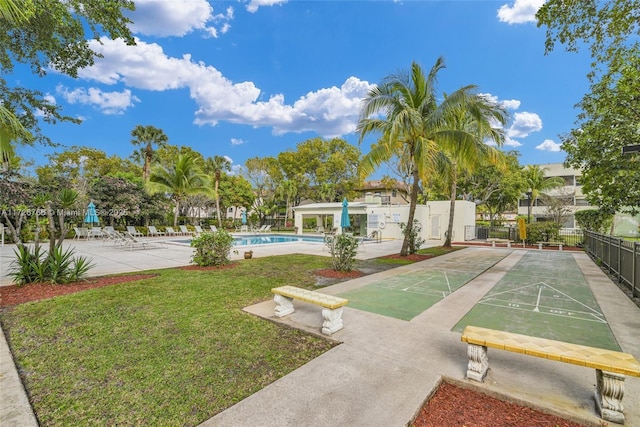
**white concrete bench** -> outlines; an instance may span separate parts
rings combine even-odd
[[[496,243],[506,243],[508,249],[509,248],[511,247],[511,241],[508,239],[494,238],[490,238],[486,241],[492,243],[492,247],[496,248]]]
[[[275,311],[275,316],[279,317],[283,317],[294,312],[293,300],[295,299],[323,307],[322,314],[323,318],[322,333],[326,335],[330,335],[343,328],[342,316],[343,306],[349,303],[347,299],[342,298],[292,286],[282,286],[271,290],[274,295],[274,300],[276,304]]]
[[[482,382],[489,368],[487,349],[489,347],[596,369],[596,383],[595,398],[600,416],[605,420],[624,424],[623,406],[621,402],[624,395],[624,385],[625,375],[640,377],[640,363],[630,354],[580,345],[500,331],[472,326],[468,326],[464,329],[461,340],[468,343],[468,363],[467,378],[477,381]]]
[[[561,251],[563,250],[563,242],[558,242],[553,241],[549,242],[536,242],[538,245],[538,249],[541,250],[542,250],[543,246],[556,246],[560,249],[558,250]]]

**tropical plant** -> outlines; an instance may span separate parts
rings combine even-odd
[[[326,243],[329,248],[330,253],[332,257],[332,264],[335,271],[351,271],[355,263],[355,258],[357,254],[358,242],[354,236],[342,233],[327,240]]]
[[[524,187],[528,189],[527,197],[528,195],[528,216],[529,218],[534,201],[547,191],[558,187],[564,184],[564,180],[560,177],[547,177],[546,174],[548,168],[537,165],[527,165],[523,172],[526,186]]]
[[[422,228],[421,224],[418,220],[414,220],[414,223],[412,227],[406,227],[406,223],[400,223],[399,225],[404,235],[408,234],[409,244],[409,254],[414,254],[418,251],[425,240],[420,237],[420,232]]]
[[[132,157],[135,159],[142,159],[143,163],[143,178],[145,182],[148,180],[150,172],[152,160],[155,152],[154,145],[160,147],[167,146],[168,138],[162,129],[157,128],[153,126],[147,126],[137,125],[131,132],[132,139],[131,142],[134,147],[139,147],[139,149],[135,151]]]
[[[32,249],[22,245],[14,251],[16,257],[12,262],[10,268],[10,275],[15,283],[20,286],[31,283],[40,283],[49,282],[55,284],[69,283],[80,280],[85,277],[88,272],[95,265],[85,256],[74,257],[74,249],[70,248],[64,250],[60,247],[56,247],[51,251],[44,253],[38,245]]]
[[[216,209],[216,214],[218,221],[218,227],[222,227],[222,220],[220,206],[219,186],[222,174],[221,172],[230,171],[231,167],[231,162],[227,158],[216,155],[214,157],[210,157],[205,160],[205,171],[213,174],[214,182],[214,190],[216,195],[215,199]]]
[[[234,239],[232,235],[223,230],[219,230],[216,232],[206,232],[195,238],[191,241],[191,246],[196,249],[192,257],[192,262],[199,266],[220,266],[230,263],[230,254],[233,247]]]
[[[177,226],[177,222],[182,202],[190,195],[201,194],[205,195],[213,199],[216,197],[215,191],[210,187],[209,177],[203,173],[193,156],[189,154],[180,154],[173,165],[166,167],[157,163],[152,169],[146,187],[150,194],[163,193],[169,196],[173,201],[175,205],[173,226]]]
[[[585,230],[593,231],[599,233],[607,233],[611,228],[614,218],[614,214],[603,209],[589,209],[585,210],[576,211],[574,215],[578,226]]]
[[[491,120],[496,119],[500,124],[506,120],[503,110],[480,95],[475,94],[475,86],[466,86],[454,92],[438,104],[435,91],[436,74],[444,67],[444,58],[439,58],[426,76],[418,63],[412,63],[410,72],[403,72],[386,77],[381,84],[370,90],[363,103],[357,130],[360,135],[360,142],[370,133],[380,133],[380,138],[360,163],[360,175],[365,177],[372,173],[379,165],[395,156],[412,178],[410,194],[410,205],[406,231],[400,255],[407,256],[409,249],[409,237],[414,223],[415,211],[420,190],[420,182],[433,172],[437,163],[446,160],[452,165],[451,171],[457,170],[457,165],[471,163],[475,159],[494,154],[482,140],[487,136],[500,140],[500,130],[493,128]],[[451,189],[457,180],[450,179]]]

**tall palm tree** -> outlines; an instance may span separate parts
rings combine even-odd
[[[151,164],[155,150],[154,149],[154,145],[161,147],[167,144],[168,138],[162,129],[157,128],[153,126],[147,126],[137,125],[131,132],[132,139],[131,142],[134,147],[141,147],[134,153],[134,157],[142,158],[144,163],[143,168],[143,178],[145,182],[149,179]]]
[[[527,165],[523,172],[529,197],[528,204],[529,220],[533,203],[540,195],[545,193],[546,191],[564,185],[564,180],[560,177],[547,177],[546,174],[548,168],[537,165]]]
[[[216,213],[218,220],[218,227],[222,228],[222,221],[220,209],[219,186],[220,181],[222,172],[231,170],[231,162],[227,158],[220,156],[216,155],[212,158],[210,157],[205,160],[205,170],[208,172],[213,174],[214,178],[214,190],[216,195],[215,199],[216,205]]]
[[[180,154],[176,160],[175,164],[168,167],[158,164],[153,167],[149,176],[146,187],[150,194],[164,193],[169,195],[175,204],[174,219],[173,225],[177,227],[177,220],[182,202],[190,195],[201,194],[212,198],[216,198],[216,193],[211,187],[209,177],[202,171],[192,155],[188,154]]]
[[[505,138],[504,127],[507,121],[508,117],[505,109],[487,98],[475,93],[477,87],[470,85],[462,88],[450,95],[458,99],[451,99],[452,103],[457,106],[447,117],[445,126],[448,130],[440,132],[438,140],[441,154],[440,163],[449,171],[444,176],[449,185],[450,195],[450,206],[448,228],[443,246],[451,247],[455,205],[457,194],[457,182],[459,170],[474,171],[480,166],[487,164],[492,164],[502,167],[505,163],[503,153],[486,142],[491,142],[501,146]]]
[[[298,194],[298,189],[296,183],[292,180],[282,180],[276,190],[277,194],[285,199],[286,203],[286,208],[285,219],[289,219],[292,215],[292,205],[291,200]]]

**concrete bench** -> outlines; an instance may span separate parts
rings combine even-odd
[[[492,243],[492,247],[496,248],[496,243],[506,243],[508,249],[509,248],[511,247],[511,240],[507,239],[495,238],[490,238],[486,241]]]
[[[472,326],[468,326],[464,329],[461,340],[468,343],[468,363],[467,378],[477,381],[482,382],[489,367],[487,352],[487,347],[499,349],[596,369],[596,381],[595,400],[601,417],[606,420],[622,424],[624,423],[623,407],[621,402],[624,395],[624,385],[625,375],[640,377],[640,364],[632,355],[620,352],[551,340]]]
[[[561,251],[563,250],[563,242],[558,242],[553,241],[549,242],[536,242],[538,245],[538,249],[541,250],[542,250],[543,246],[556,246],[560,249],[558,250]]]
[[[349,303],[347,299],[342,298],[292,286],[282,286],[271,290],[274,295],[274,300],[276,304],[275,311],[275,316],[279,317],[283,317],[295,311],[293,304],[294,299],[321,306],[323,308],[322,313],[323,318],[322,333],[326,335],[330,335],[343,328],[342,316],[343,306]]]

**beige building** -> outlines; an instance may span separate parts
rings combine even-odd
[[[554,219],[555,216],[559,215],[558,211],[562,210],[563,227],[568,228],[573,228],[577,227],[574,214],[577,210],[591,209],[595,209],[596,207],[589,205],[582,191],[582,186],[580,182],[581,174],[580,170],[565,167],[562,163],[540,164],[539,167],[545,171],[545,176],[550,177],[561,177],[564,181],[564,185],[560,187],[547,191],[546,195],[553,198],[552,203],[545,202],[544,198],[540,197],[533,201],[531,211],[529,213],[529,199],[527,195],[523,195],[518,204],[518,214],[526,217],[530,215],[531,222],[549,221]]]
[[[378,203],[385,205],[402,205],[410,203],[409,202],[408,190],[403,182],[396,181],[394,188],[387,188],[380,179],[365,182],[362,188],[358,189],[359,196],[354,199],[354,202]]]

